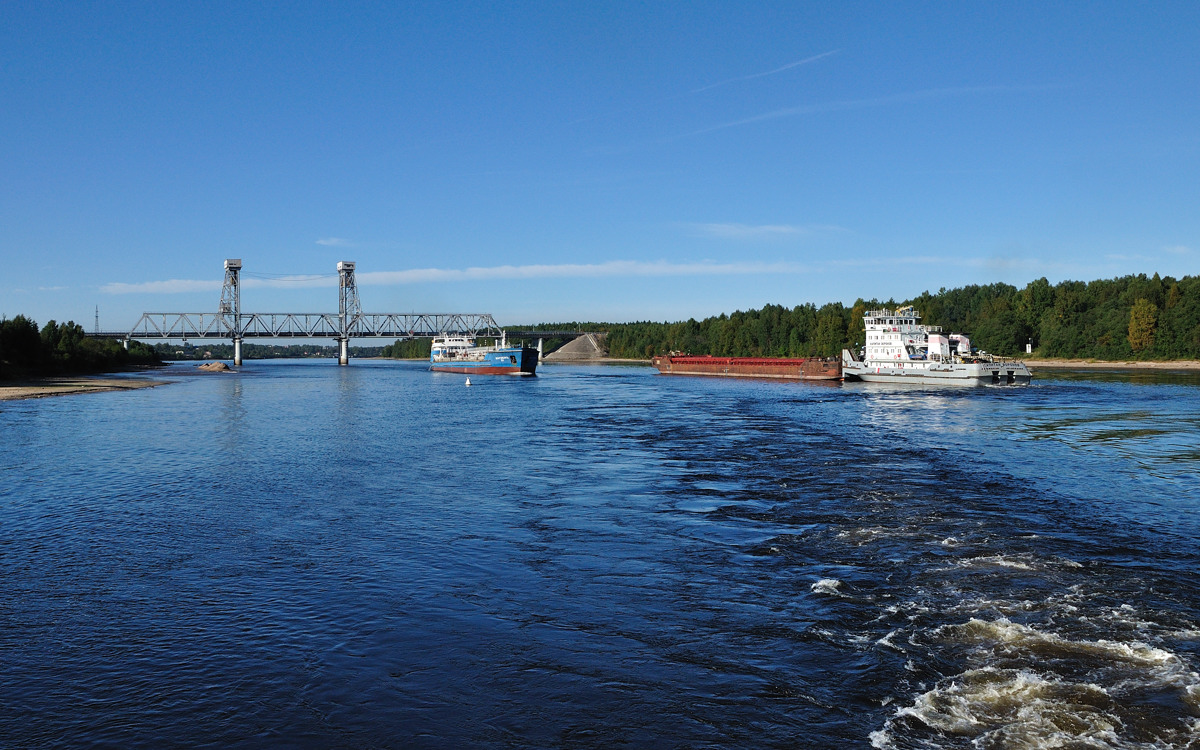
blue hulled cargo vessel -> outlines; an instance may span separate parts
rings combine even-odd
[[[493,346],[477,346],[473,337],[463,336],[446,336],[433,338],[430,360],[430,369],[434,371],[486,375],[535,375],[538,358],[538,349],[524,346],[508,346],[502,336],[500,343]]]

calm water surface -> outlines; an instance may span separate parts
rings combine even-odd
[[[357,361],[347,368],[309,362],[250,362],[237,374],[199,374],[186,364],[169,368],[177,383],[152,390],[0,403],[0,747],[577,747],[1188,748],[1200,743],[1200,378],[1040,374],[1031,387],[951,390],[664,377],[645,367],[548,367],[534,380],[431,374],[419,363]]]

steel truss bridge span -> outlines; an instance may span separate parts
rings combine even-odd
[[[238,315],[214,313],[168,313],[148,312],[143,314],[131,330],[97,334],[116,338],[155,339],[312,338],[342,339],[347,338],[417,338],[447,335],[499,335],[500,327],[489,313],[358,313],[344,323],[339,313],[245,313]]]
[[[362,311],[355,278],[355,262],[343,260],[337,264],[339,283],[339,311],[335,313],[243,313],[241,306],[241,259],[227,259],[220,303],[216,313],[145,312],[130,331],[95,333],[88,335],[124,339],[126,347],[131,339],[227,339],[233,343],[235,366],[242,365],[241,344],[245,338],[327,338],[337,340],[339,347],[339,364],[346,365],[349,361],[348,343],[353,338],[386,338],[401,339],[453,335],[472,336],[501,336],[503,331],[489,313],[366,313]],[[542,338],[548,334],[539,334],[538,344],[539,360],[542,352]]]

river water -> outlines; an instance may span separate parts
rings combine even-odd
[[[199,374],[188,364],[167,368],[172,385],[137,391],[0,403],[0,747],[592,747],[1185,748],[1200,745],[1200,377],[1039,374],[1030,387],[954,389],[666,377],[642,366],[546,366],[535,380],[431,374],[418,362],[250,362],[237,374]]]

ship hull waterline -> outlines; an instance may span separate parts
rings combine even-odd
[[[429,370],[439,372],[474,375],[536,376],[537,350],[529,347],[487,351],[480,359],[457,357],[431,361]]]
[[[1001,365],[985,366],[953,366],[943,369],[902,370],[897,368],[879,367],[854,368],[843,366],[844,379],[848,382],[859,381],[873,383],[890,383],[912,385],[950,385],[973,386],[996,385],[1029,385],[1032,377],[1027,368]]]

